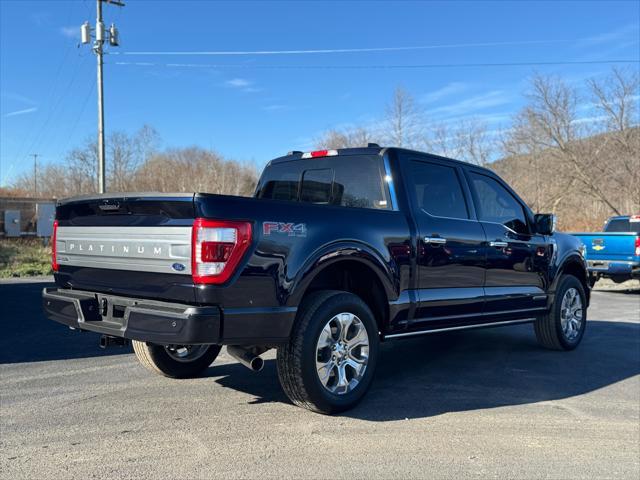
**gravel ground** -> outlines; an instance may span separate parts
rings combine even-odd
[[[550,352],[537,347],[531,325],[434,335],[384,344],[380,367],[370,393],[359,407],[340,417],[320,416],[290,405],[278,385],[273,352],[268,352],[264,371],[254,375],[224,353],[201,379],[176,381],[155,376],[139,366],[128,348],[99,351],[97,335],[75,333],[42,317],[39,294],[47,279],[0,282],[2,335],[0,339],[0,476],[7,479],[34,478],[336,478],[606,478],[640,479],[640,293],[595,291],[588,326],[582,345],[574,352]]]

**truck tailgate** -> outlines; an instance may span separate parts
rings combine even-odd
[[[586,258],[590,260],[600,260],[629,261],[633,260],[635,251],[635,241],[637,234],[632,232],[595,232],[591,233],[574,233],[572,234],[581,240],[586,248]]]
[[[153,194],[142,194],[84,197],[78,197],[61,202],[57,208],[56,257],[58,268],[55,281],[63,287],[144,298],[195,303],[195,294],[191,274],[191,228],[195,212],[193,194]]]

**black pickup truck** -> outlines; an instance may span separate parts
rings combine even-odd
[[[352,407],[365,395],[374,375],[381,341],[437,332],[532,322],[539,342],[545,347],[561,350],[575,349],[584,334],[590,293],[586,265],[578,238],[555,232],[553,215],[534,215],[522,200],[493,172],[473,165],[420,152],[372,145],[365,148],[295,152],[267,163],[253,198],[206,194],[116,194],[72,198],[58,203],[53,244],[53,265],[57,287],[43,290],[43,304],[48,317],[75,329],[99,332],[103,345],[130,341],[141,364],[160,374],[175,378],[193,377],[205,371],[225,344],[230,354],[253,371],[262,368],[262,352],[277,347],[277,369],[282,388],[293,403],[321,413],[336,413]]]

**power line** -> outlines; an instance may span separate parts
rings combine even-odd
[[[61,97],[55,102],[55,106],[52,106],[54,95],[58,90],[59,82],[61,79],[60,75],[65,66],[70,53],[74,46],[74,42],[70,40],[60,63],[53,78],[46,101],[44,105],[49,105],[49,109],[41,128],[33,131],[33,137],[24,136],[20,146],[16,151],[19,152],[16,158],[21,160],[27,157],[27,152],[31,151],[41,139],[54,111],[57,107],[64,96],[70,93],[70,88],[73,82],[70,82],[66,89],[61,93]],[[70,2],[67,10],[67,14],[65,24],[68,24],[71,17],[73,2]],[[33,138],[33,141],[28,149],[24,149],[29,138]],[[79,59],[72,76],[76,76]],[[9,165],[13,166],[14,161]]]
[[[40,146],[44,136],[47,132],[47,128],[53,117],[54,112],[58,110],[61,105],[64,105],[63,100],[64,98],[72,93],[72,88],[77,78],[79,67],[82,62],[82,57],[79,58],[75,66],[71,77],[65,89],[53,104],[48,113],[42,126],[38,132],[36,132],[36,136],[27,151],[31,151],[35,148]]]
[[[89,99],[93,94],[96,88],[96,84],[92,82],[87,94],[83,102],[79,113],[76,117],[69,134],[67,136],[67,140],[61,152],[65,153],[69,145],[69,144],[72,139],[78,125],[82,118]]]
[[[45,105],[50,104],[58,87],[60,78],[60,74],[72,48],[72,44],[69,44],[58,67],[51,83],[51,87],[49,91]],[[19,149],[15,150],[20,152],[18,158],[23,158],[28,150],[25,151],[24,148],[26,144],[29,137],[25,136],[22,141]],[[33,138],[37,137],[39,131],[35,131]]]
[[[573,43],[580,40],[532,40],[516,41],[494,42],[483,42],[452,44],[445,44],[414,46],[388,47],[352,48],[324,49],[294,50],[267,50],[245,51],[140,51],[120,52],[119,55],[170,56],[249,56],[282,55],[324,54],[345,53],[366,53],[407,51],[462,48],[491,47],[494,46],[515,46],[543,44]]]
[[[115,65],[128,66],[160,66],[178,68],[212,68],[221,69],[228,68],[251,69],[294,69],[307,70],[330,69],[340,70],[353,69],[414,69],[447,68],[465,68],[539,66],[568,65],[616,64],[640,64],[640,60],[626,59],[609,59],[611,60],[559,61],[510,62],[449,63],[415,64],[393,64],[387,65],[383,64],[341,65],[260,65],[238,64],[211,64],[189,63],[165,63],[143,62],[114,62]]]

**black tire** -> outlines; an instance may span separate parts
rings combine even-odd
[[[594,288],[594,287],[598,280],[598,277],[595,275],[590,275],[588,280],[590,288]]]
[[[321,291],[310,294],[302,303],[299,309],[294,327],[288,344],[278,348],[277,355],[277,369],[280,382],[285,393],[294,404],[318,413],[333,414],[345,411],[352,408],[359,403],[370,387],[376,367],[379,348],[379,335],[376,321],[369,307],[357,296],[347,292],[337,291]],[[349,391],[340,394],[332,393],[322,384],[316,369],[316,361],[318,354],[316,347],[322,331],[326,324],[337,315],[345,312],[353,314],[361,321],[361,325],[365,327],[369,342],[367,362],[359,382]]]
[[[217,345],[190,346],[190,348],[202,348],[193,359],[185,358],[180,360],[176,359],[176,354],[171,355],[165,346],[133,340],[132,343],[135,354],[140,363],[149,370],[160,375],[171,378],[177,378],[181,379],[198,377],[212,364],[221,350],[221,346]],[[170,347],[175,350],[176,346]]]
[[[563,275],[559,281],[558,287],[555,293],[554,301],[549,311],[546,315],[539,317],[534,324],[535,333],[539,344],[546,348],[556,350],[572,350],[576,348],[581,341],[585,331],[587,319],[586,297],[584,287],[580,281],[575,277],[571,275]],[[567,292],[572,289],[576,290],[582,306],[582,319],[574,337],[564,332],[562,325],[562,303]]]

